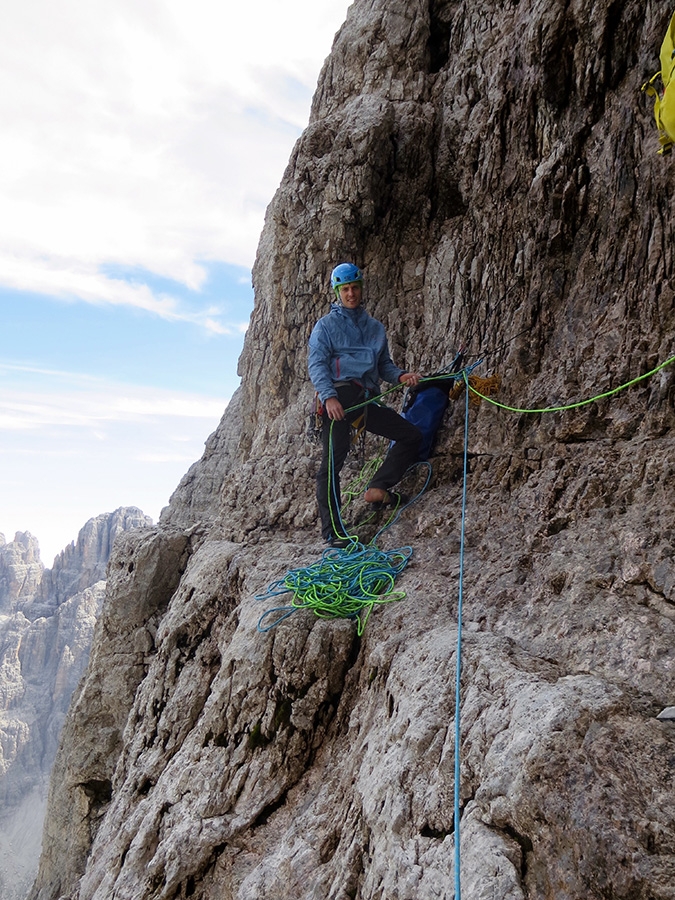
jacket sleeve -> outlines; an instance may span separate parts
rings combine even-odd
[[[331,368],[331,357],[332,351],[330,341],[321,320],[314,327],[309,340],[309,347],[308,366],[310,379],[323,404],[329,398],[338,396],[333,380]]]
[[[400,376],[404,374],[404,370],[395,365],[391,357],[386,336],[385,336],[378,360],[378,372],[380,377],[384,380],[393,384],[398,384]]]

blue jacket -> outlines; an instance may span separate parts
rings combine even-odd
[[[396,366],[391,358],[384,326],[378,321],[370,316],[361,305],[353,310],[347,309],[338,303],[333,303],[329,314],[321,318],[316,324],[310,336],[308,365],[310,378],[322,402],[338,395],[334,382],[355,380],[371,391],[379,393],[381,379],[396,384],[404,370]]]

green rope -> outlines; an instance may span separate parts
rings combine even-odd
[[[377,470],[383,462],[383,456],[378,454],[365,462],[360,471],[341,492],[343,500],[342,505],[343,510],[352,502],[361,495],[371,480]]]
[[[331,548],[326,550],[319,561],[307,567],[290,571],[282,579],[271,584],[265,593],[255,597],[260,600],[289,593],[293,595],[290,605],[268,609],[258,620],[257,630],[264,633],[270,630],[298,609],[309,609],[322,618],[354,618],[357,622],[357,631],[360,636],[375,605],[398,601],[405,598],[405,592],[394,590],[396,578],[404,569],[413,553],[411,546],[383,552],[376,547],[376,541],[398,518],[401,512],[419,499],[428,486],[432,470],[428,463],[417,463],[428,469],[424,485],[411,500],[402,504],[399,496],[386,521],[367,546],[360,542],[357,535],[350,535],[346,548]],[[335,534],[348,534],[342,522],[341,512],[332,508],[333,456],[331,451],[328,464],[329,508]],[[348,408],[344,412],[352,412],[379,401],[387,395],[406,386],[401,383]],[[462,372],[452,374],[444,373],[423,378],[420,383],[455,380],[462,378]],[[330,421],[329,440],[331,444],[334,421]],[[465,371],[471,371],[479,363],[475,363]]]
[[[371,612],[375,605],[398,601],[406,597],[403,591],[394,591],[395,578],[403,571],[413,553],[411,546],[383,552],[372,545],[367,547],[354,540],[345,550],[331,549],[324,551],[320,560],[310,566],[289,571],[282,579],[270,585],[265,593],[255,599],[264,599],[290,592],[294,595],[290,606],[277,607],[266,611],[258,621],[257,630],[263,633],[270,630],[298,609],[309,609],[320,618],[354,618],[357,622],[357,634],[362,635]],[[268,617],[274,617],[270,624],[263,624]]]
[[[672,356],[653,369],[617,387],[584,400],[569,404],[542,408],[520,408],[508,406],[482,394],[469,384],[469,390],[477,396],[498,408],[517,413],[530,413],[534,414],[564,411],[581,407],[611,396],[635,384],[652,376],[675,361],[675,356]]]

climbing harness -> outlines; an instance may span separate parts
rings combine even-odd
[[[670,154],[675,140],[675,81],[673,77],[675,70],[675,12],[670,20],[668,28],[660,49],[660,58],[661,68],[641,89],[654,99],[654,116],[659,135],[660,150],[658,154],[665,155]],[[662,87],[660,92],[654,83],[660,78]]]
[[[307,439],[312,444],[318,445],[322,443],[324,406],[317,391],[315,392],[307,424]],[[365,447],[366,413],[365,411],[351,423],[352,433],[348,451],[361,459],[362,466],[365,462]]]

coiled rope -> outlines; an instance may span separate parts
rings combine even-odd
[[[381,550],[375,545],[380,536],[397,521],[401,513],[420,498],[428,486],[432,472],[429,462],[421,462],[410,468],[421,467],[427,471],[423,486],[413,498],[404,504],[398,502],[383,525],[366,546],[352,535],[346,548],[330,548],[324,551],[320,560],[307,567],[291,570],[281,579],[270,585],[265,593],[257,596],[257,601],[291,592],[293,596],[290,605],[275,607],[261,614],[256,629],[263,634],[268,631],[299,609],[309,609],[320,618],[354,618],[357,623],[357,634],[361,636],[374,606],[405,599],[405,591],[394,591],[395,580],[406,566],[413,553],[412,547],[407,546],[391,550]]]
[[[371,612],[375,605],[398,601],[404,598],[405,592],[394,590],[395,579],[406,566],[413,552],[410,546],[391,551],[382,551],[372,545],[366,546],[353,540],[346,549],[326,549],[319,561],[307,567],[289,571],[284,578],[272,584],[265,594],[255,598],[260,599],[292,592],[293,598],[290,605],[273,608],[265,612],[259,619],[257,629],[264,634],[299,609],[309,609],[320,618],[352,618],[356,620],[358,636],[362,635]],[[268,617],[274,619],[266,623]]]

